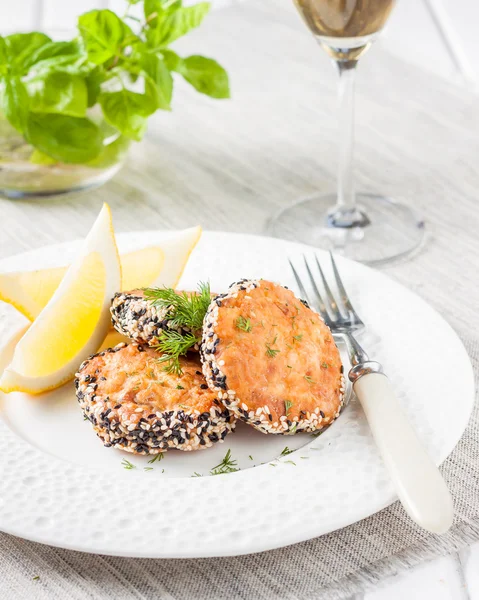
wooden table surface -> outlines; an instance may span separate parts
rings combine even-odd
[[[262,233],[269,216],[279,208],[311,192],[335,190],[336,139],[336,77],[333,69],[288,3],[281,0],[264,0],[233,6],[212,15],[200,30],[177,45],[180,52],[194,51],[217,57],[230,71],[233,100],[218,102],[198,95],[181,82],[177,83],[173,112],[152,117],[147,141],[134,147],[128,164],[114,180],[98,190],[68,198],[37,201],[0,201],[0,258],[52,243],[71,240],[86,235],[104,200],[112,207],[116,231],[180,228],[199,223],[206,229]],[[356,154],[357,189],[379,192],[407,201],[426,217],[428,240],[422,251],[410,260],[386,268],[389,274],[435,305],[462,337],[479,336],[477,269],[479,217],[479,110],[477,97],[468,90],[393,57],[378,45],[363,59],[358,72]]]

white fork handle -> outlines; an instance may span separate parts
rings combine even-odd
[[[361,376],[354,384],[354,390],[365,412],[370,428],[383,460],[396,489],[399,498],[407,513],[418,525],[431,532],[438,534],[445,533],[451,526],[453,519],[453,505],[450,493],[438,469],[425,451],[398,403],[390,382],[386,376],[376,373]]]

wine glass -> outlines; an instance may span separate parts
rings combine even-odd
[[[298,240],[315,246],[332,249],[354,259],[370,264],[386,263],[393,259],[407,255],[420,245],[424,236],[424,222],[406,205],[394,199],[376,194],[355,194],[353,175],[354,109],[354,86],[356,67],[359,59],[367,50],[378,35],[393,8],[394,0],[294,0],[297,8],[318,42],[334,61],[339,73],[339,144],[337,194],[316,195],[293,204],[273,217],[269,225],[270,232],[277,237]]]

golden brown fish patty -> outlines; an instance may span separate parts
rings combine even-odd
[[[204,375],[210,387],[235,415],[266,433],[294,433],[298,431],[317,431],[328,425],[339,415],[344,393],[343,370],[339,353],[329,329],[318,314],[312,310],[289,290],[277,284],[262,280],[243,280],[231,286],[228,292],[213,300],[204,321],[201,351]]]
[[[234,429],[236,419],[217,398],[217,394],[209,390],[202,373],[198,355],[180,359],[182,375],[169,374],[164,371],[163,364],[158,361],[159,353],[150,348],[134,343],[128,345],[122,344],[95,355],[82,363],[76,376],[75,384],[78,401],[85,415],[91,422],[94,429],[105,445],[140,454],[155,454],[172,448],[187,451],[210,447],[215,443],[223,440],[228,433]]]

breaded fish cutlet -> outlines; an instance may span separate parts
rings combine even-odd
[[[235,426],[235,417],[217,398],[217,394],[209,389],[201,371],[201,365],[198,354],[180,358],[181,375],[167,373],[159,359],[161,355],[152,349],[136,343],[123,344],[99,353],[84,361],[80,367],[75,380],[77,399],[85,415],[91,422],[95,431],[107,447],[113,446],[132,453],[153,455],[173,448],[185,451],[207,448],[222,440]]]
[[[127,292],[118,292],[113,298],[110,310],[113,327],[121,334],[139,343],[146,344],[153,347],[158,344],[162,331],[172,329],[183,335],[192,332],[186,328],[174,326],[171,321],[174,314],[170,308],[159,307],[145,297],[143,290],[135,290]],[[198,347],[194,348],[191,350],[198,350]]]
[[[235,415],[264,433],[289,434],[299,431],[315,432],[327,426],[339,415],[344,397],[343,369],[339,353],[329,329],[318,314],[312,310],[289,290],[277,284],[262,280],[243,280],[231,286],[227,293],[217,296],[211,303],[204,321],[202,345],[200,349],[205,377],[210,387]]]

